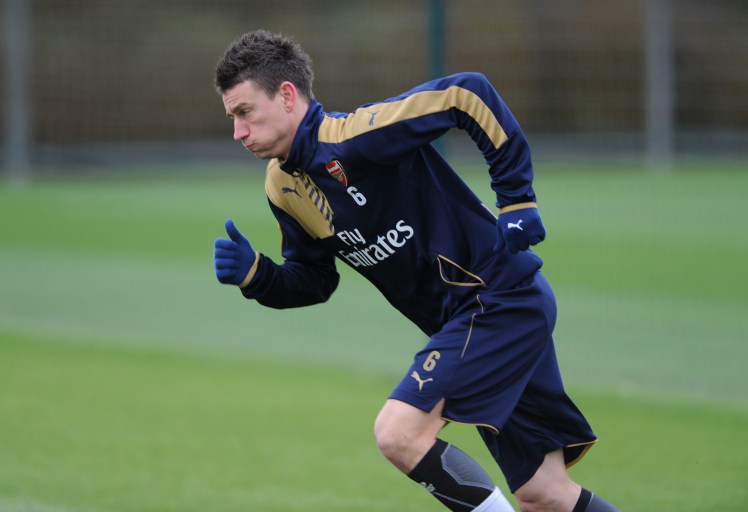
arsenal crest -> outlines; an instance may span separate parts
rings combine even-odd
[[[347,177],[344,169],[338,160],[334,160],[326,164],[326,168],[329,174],[343,185],[347,187]]]

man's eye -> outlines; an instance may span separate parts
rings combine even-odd
[[[250,110],[239,110],[241,111],[236,111],[236,113],[234,114],[230,114],[227,116],[229,120],[233,121],[236,118],[244,118],[250,115],[253,112]]]

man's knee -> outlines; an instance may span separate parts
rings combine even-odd
[[[390,417],[384,417],[380,415],[375,422],[374,431],[376,443],[379,450],[385,458],[406,474],[417,464],[435,441],[435,436],[427,436],[416,430],[410,425],[401,423]]]
[[[543,490],[533,492],[519,490],[514,494],[521,512],[540,512],[560,510],[564,510],[566,505],[567,500],[563,499],[561,495]]]
[[[523,512],[537,512],[561,510],[572,510],[581,491],[581,487],[570,479],[566,470],[562,452],[558,450],[547,454],[543,462],[533,477],[526,483],[517,489],[514,493],[520,508]]]
[[[405,403],[389,400],[385,406],[380,412],[375,422],[374,431],[377,447],[386,458],[403,472],[409,473],[433,445],[436,440],[436,436],[444,423],[439,414],[427,413]]]
[[[407,448],[404,444],[405,440],[401,432],[397,427],[397,425],[389,421],[380,414],[375,422],[374,431],[377,447],[384,457],[397,466],[397,460]]]

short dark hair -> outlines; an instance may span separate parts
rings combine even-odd
[[[287,81],[292,82],[301,95],[310,101],[314,98],[312,90],[313,75],[311,59],[298,42],[289,37],[260,29],[246,33],[233,41],[216,65],[215,87],[221,94],[242,82],[252,80],[272,98],[277,92],[282,82]]]

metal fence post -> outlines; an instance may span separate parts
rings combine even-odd
[[[646,51],[646,124],[645,131],[647,159],[650,166],[663,170],[668,170],[672,164],[674,149],[675,121],[674,110],[674,66],[671,0],[645,0]]]
[[[5,58],[6,65],[4,70],[5,92],[4,101],[6,105],[4,120],[4,165],[9,181],[22,182],[29,178],[30,168],[31,128],[30,117],[29,90],[30,82],[28,78],[30,50],[31,0],[4,0],[4,31],[6,53]]]
[[[430,51],[430,70],[431,78],[438,78],[443,76],[445,72],[446,23],[445,0],[430,0],[430,35],[429,39]],[[446,156],[448,151],[445,137],[442,137],[434,142],[434,147]]]

